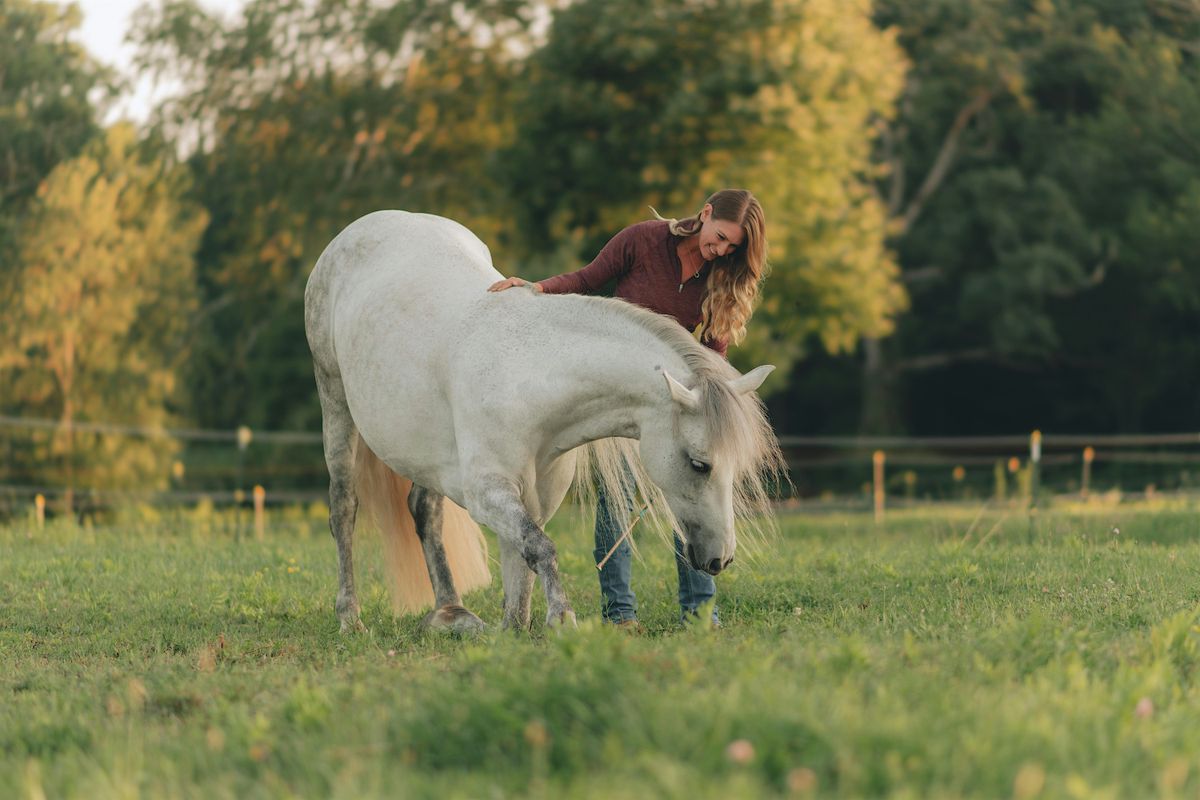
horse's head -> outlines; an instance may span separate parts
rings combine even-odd
[[[694,568],[716,576],[733,560],[736,544],[734,519],[741,513],[758,510],[764,497],[761,473],[778,468],[778,448],[755,391],[774,367],[766,364],[740,376],[730,369],[728,376],[707,375],[697,380],[697,386],[688,388],[664,370],[664,412],[641,431],[640,456],[647,473],[665,497],[676,520],[688,560]]]

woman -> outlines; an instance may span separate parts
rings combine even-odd
[[[615,279],[614,296],[675,319],[688,330],[697,332],[702,343],[724,356],[730,343],[737,344],[743,340],[765,270],[767,245],[763,210],[752,192],[726,188],[710,196],[697,216],[683,220],[654,219],[631,225],[613,237],[592,262],[580,270],[530,284],[537,292],[593,294]],[[637,627],[636,598],[631,588],[631,547],[625,540],[600,571],[603,619],[622,626]],[[716,587],[711,575],[692,569],[683,553],[681,540],[675,536],[675,552],[683,621],[695,616],[699,607],[713,599]],[[595,557],[598,564],[608,554],[621,531],[617,530],[603,496],[597,508],[595,528]],[[517,276],[492,284],[490,292],[528,284]],[[719,624],[715,604],[712,611],[713,625]]]

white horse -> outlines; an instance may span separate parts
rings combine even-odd
[[[381,210],[353,222],[327,246],[308,279],[304,318],[322,407],[324,449],[330,476],[330,523],[340,562],[336,609],[343,631],[362,627],[353,574],[352,535],[360,496],[384,529],[386,540],[410,550],[393,558],[408,608],[435,602],[425,624],[471,632],[484,624],[462,606],[459,593],[490,581],[477,520],[497,533],[503,578],[505,627],[528,627],[534,574],[542,578],[550,625],[573,624],[576,618],[560,583],[554,546],[542,529],[570,488],[581,446],[598,460],[598,473],[610,496],[639,491],[684,540],[691,565],[715,575],[731,562],[736,546],[734,516],[752,519],[768,510],[764,481],[779,473],[783,459],[755,391],[773,367],[762,366],[742,376],[671,320],[617,300],[572,295],[550,296],[520,289],[495,294],[485,290],[500,277],[485,245],[461,225],[438,216]],[[636,440],[641,459],[622,463],[613,444]]]

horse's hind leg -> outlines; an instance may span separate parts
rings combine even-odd
[[[337,547],[338,559],[338,591],[336,601],[336,610],[342,632],[365,630],[360,618],[360,608],[355,588],[353,558],[353,538],[358,501],[354,483],[354,444],[357,433],[349,412],[339,379],[326,377],[318,370],[317,381],[322,410],[324,451],[330,478],[330,528]]]
[[[482,620],[462,606],[460,597],[454,583],[443,541],[443,495],[417,485],[413,484],[408,497],[408,503],[422,547],[435,597],[435,609],[425,618],[424,623],[430,627],[446,629],[462,633],[474,633],[487,627]]]

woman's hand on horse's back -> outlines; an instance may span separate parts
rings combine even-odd
[[[543,292],[542,287],[537,282],[531,283],[519,277],[514,276],[509,278],[496,282],[488,288],[488,292],[496,292],[517,286],[529,285],[539,293]]]

